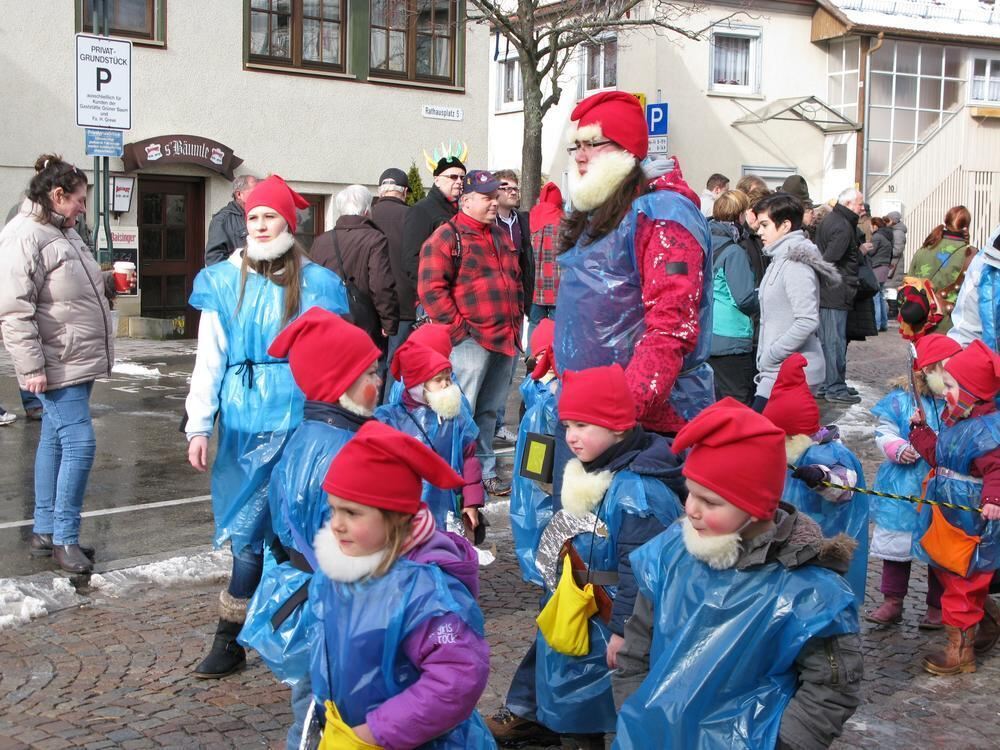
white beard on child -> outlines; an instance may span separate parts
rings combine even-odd
[[[373,409],[370,409],[349,398],[345,392],[338,400],[338,404],[347,411],[362,417],[372,417],[374,412]]]
[[[926,375],[926,383],[930,391],[937,396],[943,396],[947,388],[944,382],[943,377],[939,372],[933,372]]]
[[[277,259],[286,253],[292,246],[295,240],[294,236],[287,232],[282,232],[273,239],[268,241],[259,241],[249,236],[246,239],[246,251],[249,258],[256,261],[267,261]]]
[[[453,419],[460,414],[462,394],[457,384],[453,383],[446,388],[435,391],[424,391],[427,405],[442,419]]]
[[[693,527],[689,518],[683,517],[682,522],[683,541],[688,552],[694,557],[704,562],[716,570],[724,570],[733,567],[738,559],[742,548],[741,531],[726,534],[711,536],[703,536]]]
[[[328,522],[318,531],[314,540],[314,549],[319,567],[331,580],[349,583],[357,581],[371,575],[379,566],[385,558],[387,550],[383,549],[369,555],[357,556],[348,556],[343,551]]]

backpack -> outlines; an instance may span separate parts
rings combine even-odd
[[[347,278],[335,231],[331,235],[334,250],[339,268],[338,274],[344,283],[349,307],[349,315],[343,317],[366,332],[376,343],[383,339],[381,322],[371,297],[356,286],[353,277]]]

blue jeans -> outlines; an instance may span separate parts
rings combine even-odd
[[[477,456],[482,464],[483,478],[488,479],[496,476],[495,464],[496,458],[492,444],[495,432],[497,412],[505,400],[510,383],[513,364],[517,355],[507,355],[487,350],[469,336],[454,347],[451,357],[454,376],[470,404],[475,422],[479,431]]]
[[[821,344],[825,360],[825,377],[823,389],[827,395],[847,395],[846,374],[846,357],[847,345],[846,330],[848,311],[820,307],[820,324],[819,331]]]
[[[532,303],[529,308],[528,313],[528,335],[529,339],[540,321],[545,318],[555,319],[555,305],[543,305]]]
[[[413,329],[415,321],[409,321],[399,320],[398,332],[388,337],[388,347],[385,360],[387,364],[387,368],[385,374],[385,379],[382,403],[388,403],[393,384],[396,382],[391,373],[391,363],[396,350],[406,341]],[[287,747],[291,748],[291,744]]]
[[[69,545],[79,543],[79,533],[84,495],[96,452],[96,441],[89,406],[93,382],[55,389],[39,394],[44,413],[36,454],[34,478],[35,488],[34,533],[52,534],[54,545]]]
[[[506,708],[520,718],[532,721],[537,721],[536,675],[536,641],[532,641],[528,651],[515,672],[505,700]]]
[[[286,737],[286,750],[297,750],[301,742],[303,731],[303,725],[310,705],[313,699],[310,676],[307,674],[296,683],[291,686],[291,704],[293,720]]]
[[[500,430],[505,425],[506,405],[507,400],[506,395],[498,409],[494,434]],[[510,376],[508,380],[508,391],[513,381],[514,373],[518,358],[516,354],[512,359],[511,363]],[[517,429],[515,428],[514,432],[516,433]]]
[[[42,403],[38,396],[31,392],[26,390],[20,389],[20,396],[23,408],[26,414],[29,409],[42,408]]]
[[[878,294],[875,295],[873,299],[875,310],[876,327],[878,331],[886,331],[888,319],[888,307],[884,291],[884,285],[882,285]]]
[[[254,552],[252,548],[248,546],[242,549],[239,553],[233,552],[233,561],[232,574],[228,587],[228,591],[235,599],[248,599],[252,597],[262,577],[263,563],[263,553]]]

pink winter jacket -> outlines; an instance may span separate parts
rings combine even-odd
[[[25,199],[18,214],[0,231],[0,325],[5,345],[13,360],[19,384],[24,387],[27,378],[45,372],[48,390],[89,382],[110,375],[114,360],[114,337],[109,306],[105,293],[105,280],[99,265],[75,229],[64,230],[54,224],[35,221],[41,207]]]

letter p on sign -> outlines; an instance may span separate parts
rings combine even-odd
[[[649,135],[654,136],[659,136],[668,135],[668,103],[646,104],[646,117]]]
[[[111,82],[111,70],[107,68],[97,67],[96,70],[96,90],[100,92],[103,85]]]

